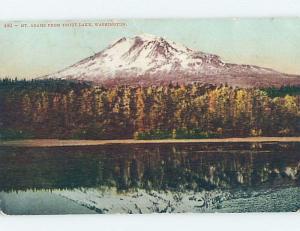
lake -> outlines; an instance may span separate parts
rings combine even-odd
[[[43,147],[28,147],[0,146],[0,210],[6,214],[68,214],[111,213],[134,213],[219,212],[281,212],[296,211],[300,209],[300,142],[233,142],[229,143],[175,143],[129,144],[111,144],[88,146]]]

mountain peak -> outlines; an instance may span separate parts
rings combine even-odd
[[[271,69],[264,68],[248,65],[231,64],[223,62],[218,55],[211,54],[193,50],[179,43],[151,34],[141,34],[133,37],[124,37],[118,40],[100,52],[52,75],[46,76],[47,77],[65,79],[86,80],[103,84],[106,83],[111,83],[115,85],[127,83],[125,84],[159,84],[168,82],[182,82],[186,83],[195,81],[216,84],[227,83],[231,85],[237,86],[266,85],[269,81],[273,84],[282,83],[281,79],[285,79],[287,85],[296,82],[299,84],[300,78],[295,78],[275,71]]]
[[[136,41],[148,42],[151,41],[159,41],[164,40],[163,38],[155,35],[143,33],[143,34],[138,35],[131,37],[121,37],[123,38],[116,40],[118,41],[111,43],[113,44],[108,47],[112,47],[117,44],[122,43],[128,43]]]
[[[125,47],[127,47],[129,52],[137,48],[148,49],[150,48],[155,49],[159,52],[162,52],[162,49],[169,50],[171,50],[182,53],[185,52],[191,52],[192,50],[183,45],[179,43],[176,43],[170,40],[168,40],[163,37],[158,36],[150,34],[142,33],[144,34],[137,35],[133,37],[124,37],[120,39],[107,48],[109,48],[109,49],[117,45]]]
[[[162,37],[151,34],[146,33],[142,33],[142,34],[136,36],[133,38],[138,38],[146,41],[153,40],[160,40],[164,38]]]

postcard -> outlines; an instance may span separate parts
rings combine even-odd
[[[5,215],[82,214],[111,214],[180,213],[297,212],[300,208],[300,18],[283,18],[239,19],[232,18],[200,19],[139,19],[44,21],[0,21],[0,212]]]

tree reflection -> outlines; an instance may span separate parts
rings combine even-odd
[[[192,190],[196,191],[209,190],[217,188],[226,189],[257,187],[275,187],[279,185],[299,184],[300,162],[300,143],[290,143],[283,145],[276,143],[266,143],[258,145],[247,143],[229,144],[161,144],[129,145],[110,145],[90,147],[36,148],[0,148],[0,190],[5,191],[35,189],[69,189],[85,187],[92,188],[104,186],[115,187],[119,190],[132,190],[139,188],[150,190],[168,190],[179,191]]]

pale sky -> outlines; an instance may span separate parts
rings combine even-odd
[[[17,27],[9,28],[4,28],[5,22],[0,22],[0,77],[34,78],[55,72],[95,53],[100,51],[121,37],[131,37],[144,33],[156,35],[181,43],[192,49],[219,55],[223,61],[242,64],[252,64],[272,68],[279,71],[292,74],[300,74],[300,19],[285,19],[279,18],[277,19],[164,19],[149,20],[145,19],[117,20],[127,24],[122,27],[84,27],[30,28],[31,23],[48,23],[50,22],[16,22]],[[92,20],[91,23],[106,22],[105,20]],[[20,23],[27,23],[27,28],[20,28]],[[51,23],[68,23],[66,20]],[[81,22],[75,20],[72,22]]]

